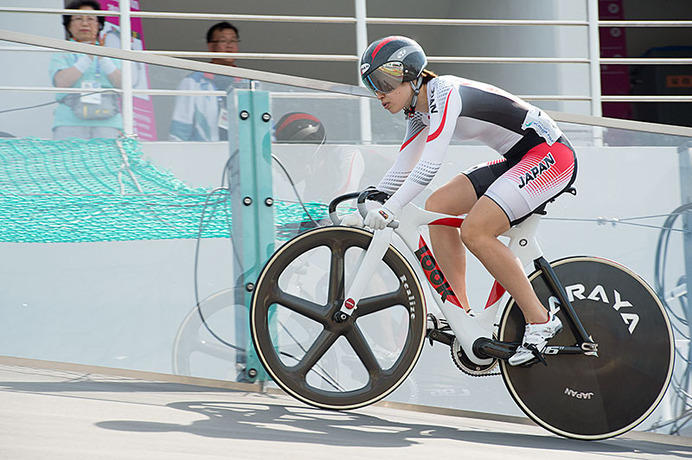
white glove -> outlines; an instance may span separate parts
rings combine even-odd
[[[73,65],[77,70],[83,74],[90,67],[92,63],[92,59],[90,55],[81,55],[81,56]]]
[[[353,227],[363,227],[363,219],[359,212],[357,211],[343,217],[342,222],[341,220],[341,225]]]
[[[375,230],[381,230],[385,228],[389,223],[393,221],[395,217],[394,213],[387,208],[383,206],[378,208],[370,210],[366,216],[364,220],[364,224],[369,227]]]
[[[112,59],[107,58],[103,57],[99,57],[99,64],[106,75],[109,75],[117,70],[118,70],[115,64]]]

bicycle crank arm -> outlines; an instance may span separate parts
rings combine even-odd
[[[588,352],[584,350],[581,346],[554,346],[548,345],[543,349],[543,354],[547,355],[570,354],[579,354],[592,355],[596,356],[595,352]]]
[[[505,360],[509,359],[513,355],[514,355],[520,343],[512,343],[493,340],[486,337],[480,337],[473,344],[473,353],[480,358],[488,359],[489,358],[495,358]]]
[[[515,353],[519,343],[503,342],[482,337],[473,342],[473,351],[478,357],[485,358],[494,358],[506,360]],[[544,348],[542,355],[575,354],[581,354],[597,356],[597,351],[591,351],[591,347],[584,348],[583,346],[569,346],[549,345]]]
[[[444,344],[448,346],[451,346],[454,340],[454,335],[450,333],[444,332],[438,329],[429,329],[427,333],[427,337],[429,340],[431,346],[435,342],[439,342]]]

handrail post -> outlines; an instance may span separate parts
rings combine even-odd
[[[367,23],[366,0],[355,0],[356,36],[357,55],[360,57],[365,50],[368,44],[367,29]],[[371,120],[370,102],[369,98],[364,98],[359,98],[360,116],[361,141],[366,144],[372,143]],[[364,86],[360,78],[360,70],[356,64],[357,80],[360,86]]]
[[[591,111],[591,115],[599,117],[602,116],[601,96],[600,59],[599,19],[598,0],[587,0],[588,32],[590,83]],[[594,127],[593,132],[594,146],[601,147],[603,142],[603,130],[599,127]]]
[[[134,120],[133,109],[134,111],[132,84],[132,63],[126,60],[122,62],[122,88],[123,92],[122,103],[123,129],[125,136],[134,135]],[[130,6],[130,0],[119,0],[120,19],[119,20],[120,31],[121,49],[130,51],[132,40]]]

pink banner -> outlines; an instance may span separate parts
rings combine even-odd
[[[152,101],[149,95],[137,94],[133,97],[134,123],[134,129],[140,140],[147,141],[156,141],[156,126]],[[119,21],[119,17],[107,17],[105,26],[102,33],[103,42],[106,47],[120,48],[121,39]],[[132,62],[132,84],[134,89],[149,89],[149,81],[148,70],[145,64]],[[132,38],[131,45],[132,50],[145,50],[141,18],[131,18],[131,25]],[[110,11],[119,11],[120,0],[100,0],[102,9]],[[140,11],[138,0],[130,0],[130,11]]]

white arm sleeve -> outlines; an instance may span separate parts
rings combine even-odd
[[[435,79],[430,83],[439,83],[432,90],[432,95],[429,100],[430,114],[430,125],[429,130],[420,159],[404,182],[390,198],[387,203],[387,207],[395,213],[412,200],[431,182],[441,165],[455,130],[461,111],[461,98],[459,92],[452,86]]]
[[[377,189],[389,193],[390,195],[395,193],[404,182],[411,172],[413,168],[418,161],[425,145],[425,139],[427,136],[428,128],[422,120],[423,115],[420,113],[416,113],[408,120],[406,135],[396,160],[378,184]]]

